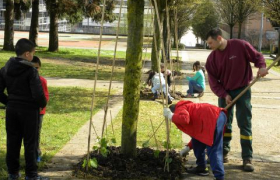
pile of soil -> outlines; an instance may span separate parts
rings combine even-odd
[[[183,161],[177,152],[173,150],[169,152],[169,157],[173,159],[169,165],[169,172],[164,171],[164,160],[166,153],[165,151],[160,151],[158,158],[154,155],[154,150],[149,148],[137,148],[137,156],[133,159],[126,156],[120,153],[122,149],[119,147],[108,147],[110,153],[107,158],[103,156],[96,151],[91,152],[90,157],[92,158],[96,158],[98,162],[98,168],[90,168],[88,173],[87,178],[100,179],[122,179],[120,180],[129,179],[169,179],[173,180],[178,179],[184,170],[183,165]],[[85,177],[85,170],[82,166],[83,162],[83,158],[80,163],[77,164],[74,171],[74,176],[81,178],[81,177]]]
[[[140,99],[143,100],[152,100],[154,96],[150,88],[144,88],[140,90]],[[175,93],[173,93],[172,89],[170,93],[171,95],[174,99],[179,100],[185,97],[185,95],[181,94],[183,93],[179,91],[175,91]]]
[[[145,100],[152,100],[154,96],[151,90],[151,88],[144,88],[140,90],[140,99]]]

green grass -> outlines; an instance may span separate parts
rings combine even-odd
[[[137,129],[137,145],[138,147],[142,147],[142,145],[145,141],[149,140],[153,133],[151,124],[150,120],[152,120],[153,126],[155,130],[161,123],[164,119],[163,114],[163,109],[162,104],[152,101],[140,101],[140,108]],[[182,146],[182,132],[172,123],[171,122],[170,140],[171,148],[181,148]],[[120,111],[116,118],[113,120],[113,124],[117,146],[121,145],[122,111]],[[160,150],[164,148],[163,145],[166,140],[166,130],[165,121],[161,126],[156,134],[156,136],[159,146]],[[114,137],[112,131],[112,126],[108,125],[107,135],[108,139],[110,139]],[[156,148],[155,138],[152,138],[149,143],[150,148],[151,147]]]
[[[55,58],[55,53],[45,52],[47,51],[43,51],[35,54],[40,58],[41,58],[42,64],[42,68],[40,73],[42,76],[49,77],[71,78],[86,79],[94,79],[95,75],[96,63],[88,62],[82,62],[82,60],[74,60],[70,61],[65,58],[69,57],[65,55],[64,59],[51,59],[53,60],[45,59],[43,59],[48,57],[44,56],[44,55],[53,54],[52,57]],[[98,72],[98,79],[101,80],[109,80],[111,76],[111,72],[112,66],[106,65],[99,65]],[[10,57],[15,56],[15,52],[5,51],[0,51],[0,67],[3,67],[7,61]],[[116,66],[114,71],[113,80],[118,80],[122,81],[124,77],[124,67],[118,66]],[[81,53],[83,53],[79,50],[76,51]]]
[[[90,110],[92,90],[72,87],[73,88],[65,88],[49,87],[50,98],[49,102],[47,106],[47,111],[44,117],[41,136],[41,149],[43,153],[43,161],[44,162],[40,163],[41,167],[55,155],[76,133],[80,127],[88,121],[90,117]],[[6,137],[4,121],[4,110],[0,110],[0,167],[0,179],[6,177],[6,165],[5,161],[6,147]],[[98,89],[97,92],[95,102],[94,113],[101,109],[105,102],[107,93],[104,89]],[[24,164],[23,149],[21,152],[21,162],[22,166],[21,170],[23,171]]]
[[[280,66],[274,66],[271,68],[275,71],[280,73]],[[267,60],[266,58],[266,61],[267,67],[271,65],[273,61],[274,60]]]

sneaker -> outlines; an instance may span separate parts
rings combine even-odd
[[[186,98],[194,98],[194,95],[188,94],[187,94]]]
[[[44,177],[37,175],[39,176],[33,177],[32,178],[27,176],[26,175],[25,180],[49,180],[49,178],[48,177]]]
[[[243,167],[244,171],[251,172],[255,171],[254,170],[254,167],[251,160],[249,159],[247,160],[243,160]]]
[[[190,173],[191,174],[195,174],[201,176],[208,176],[209,174],[208,168],[206,166],[206,168],[198,166],[197,167],[191,168],[186,170],[186,172]]]
[[[8,180],[19,180],[20,176],[20,174],[9,174],[8,176]]]

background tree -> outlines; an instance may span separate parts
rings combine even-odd
[[[83,17],[88,17],[92,18],[92,20],[96,22],[100,22],[102,15],[101,8],[102,10],[103,3],[102,5],[103,0],[58,0],[45,0],[46,6],[47,4],[47,9],[50,16],[50,20],[49,43],[49,51],[58,51],[59,46],[58,35],[58,20],[61,19],[66,19],[72,24],[82,21]],[[112,22],[117,18],[113,15],[114,5],[114,1],[112,0],[107,0],[106,3],[106,7],[104,21],[108,22]]]
[[[259,1],[257,0],[236,0],[237,4],[237,8],[235,12],[236,12],[235,17],[236,15],[238,26],[238,37],[240,40],[241,36],[242,30],[242,25],[245,20],[251,15],[257,12],[259,7]]]
[[[209,0],[204,0],[197,8],[197,9],[193,17],[192,24],[194,34],[196,37],[200,37],[201,39],[205,41],[206,40],[206,36],[209,30],[213,28],[218,26],[219,18],[218,13],[217,13],[213,3]]]
[[[262,0],[263,5],[264,9],[265,16],[269,18],[273,27],[278,27],[278,50],[277,57],[279,57],[280,55],[280,1],[278,0]],[[278,62],[277,65],[280,66],[280,62]]]
[[[154,35],[152,45],[152,50],[151,59],[152,67],[151,67],[153,71],[159,71],[158,67],[158,63],[157,56],[155,55],[159,55],[158,59],[159,57],[160,59],[161,45],[160,33],[162,33],[159,30],[157,18],[155,11],[154,9]],[[160,19],[161,23],[161,29],[163,26],[163,22],[165,17],[166,17],[165,13],[166,1],[164,0],[156,0],[157,2],[159,14]],[[153,0],[152,1],[153,3]],[[153,5],[154,7],[154,4]]]
[[[237,22],[237,15],[236,17],[237,5],[238,1],[234,0],[216,0],[216,5],[217,11],[218,11],[223,22],[229,26],[230,30],[230,39],[234,38],[233,37],[233,28]]]
[[[30,3],[29,1],[19,0],[6,0],[5,22],[4,44],[3,49],[11,51],[14,50],[14,43],[13,45],[14,37],[14,19],[19,20],[21,19],[22,13],[24,13],[28,11],[30,7]]]
[[[143,38],[144,16],[144,0],[128,0],[128,15],[127,13],[128,21],[128,35],[127,40],[126,63],[125,67],[124,88],[123,92],[124,96],[123,116],[122,125],[122,132],[121,149],[124,154],[131,157],[136,155],[137,126],[139,110],[140,92],[140,84],[142,64],[142,56]]]
[[[32,12],[31,23],[29,33],[29,40],[33,42],[37,47],[38,43],[38,39],[39,27],[39,0],[32,0]]]
[[[6,4],[5,19],[5,27],[4,40],[4,44],[3,49],[6,50],[10,51],[14,50],[14,46],[13,42],[14,38],[14,26],[13,28],[14,20],[14,0],[6,0]]]
[[[176,47],[175,36],[175,12],[174,12],[177,7],[177,15],[178,35],[178,43],[179,43],[184,34],[190,29],[192,21],[193,14],[195,13],[196,9],[198,6],[202,1],[203,0],[177,0],[174,5],[171,9],[170,16],[171,14],[171,33],[173,41],[173,47]]]

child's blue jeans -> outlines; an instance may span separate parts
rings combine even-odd
[[[205,152],[206,147],[207,149],[207,154],[210,159],[210,165],[212,170],[215,177],[216,178],[224,178],[224,174],[225,174],[224,170],[223,159],[223,133],[224,127],[226,123],[227,118],[224,112],[221,112],[219,116],[217,121],[216,128],[214,136],[214,141],[212,146],[208,146],[193,138],[192,137],[192,142],[194,153],[197,159],[196,164],[201,167],[206,167]]]

